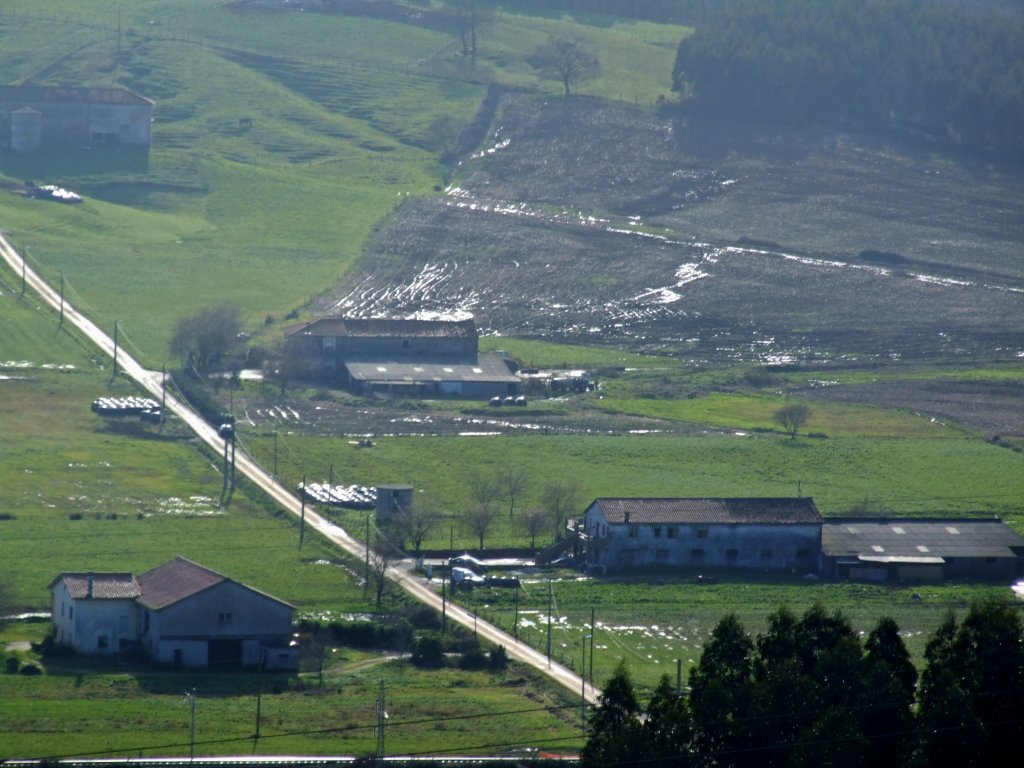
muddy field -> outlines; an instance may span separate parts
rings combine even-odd
[[[475,317],[483,333],[524,336],[674,354],[697,361],[847,363],[1015,358],[1024,357],[1024,175],[1017,169],[995,169],[974,158],[953,158],[895,145],[872,136],[727,123],[671,120],[645,110],[584,100],[543,102],[513,93],[499,104],[486,148],[465,162],[443,197],[408,202],[378,233],[363,267],[322,300],[318,311],[368,316]]]

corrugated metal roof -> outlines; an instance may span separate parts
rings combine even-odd
[[[26,85],[0,86],[0,102],[19,101],[29,103],[83,103],[135,106],[155,104],[152,100],[124,88],[96,88]]]
[[[422,382],[449,382],[518,383],[519,379],[509,371],[508,367],[499,356],[491,354],[480,355],[477,364],[432,363],[360,362],[346,361],[345,366],[353,380],[413,385]]]
[[[627,515],[630,523],[739,524],[821,524],[822,518],[813,501],[808,498],[600,498],[595,500],[608,522],[614,524],[625,524]]]
[[[147,608],[158,610],[227,580],[226,576],[179,556],[140,575],[137,579],[141,593],[139,600]]]
[[[474,320],[455,321],[375,318],[321,318],[305,324],[287,329],[286,336],[298,335],[370,338],[382,337],[387,338],[401,337],[418,338],[477,338],[477,333]]]
[[[872,557],[903,558],[929,557],[934,558],[965,557],[1017,557],[1012,547],[1024,549],[1024,540],[999,519],[938,519],[836,518],[825,521],[822,530],[822,551],[828,557],[858,556],[862,554]]]
[[[71,572],[59,574],[48,586],[52,590],[57,583],[63,581],[72,599],[134,599],[140,596],[140,588],[134,576],[130,573],[104,573]]]

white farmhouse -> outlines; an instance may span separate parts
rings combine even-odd
[[[268,669],[298,669],[298,648],[291,642],[294,609],[291,605],[184,558],[179,556],[136,577],[129,573],[62,573],[49,584],[56,641],[86,655],[108,654],[140,648],[158,662],[191,667],[264,665]]]
[[[50,583],[51,599],[51,613],[57,642],[86,655],[104,655],[129,650],[137,640],[137,609],[136,600],[140,594],[139,586],[131,573],[62,573]]]

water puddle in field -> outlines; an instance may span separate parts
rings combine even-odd
[[[178,515],[196,517],[218,516],[226,514],[225,510],[219,507],[217,503],[213,498],[202,495],[194,495],[186,498],[172,497],[158,501],[155,509],[143,509],[141,513],[144,517],[152,517],[158,515]]]

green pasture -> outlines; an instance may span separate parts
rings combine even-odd
[[[373,449],[360,449],[343,440],[277,432],[278,473],[284,483],[295,486],[305,475],[310,482],[327,480],[332,466],[336,484],[409,484],[425,492],[453,519],[458,546],[475,546],[475,539],[459,522],[459,513],[472,503],[468,485],[473,475],[495,476],[508,466],[522,468],[531,482],[515,506],[520,510],[539,505],[545,484],[570,478],[578,486],[577,510],[581,512],[592,499],[601,496],[791,496],[797,493],[813,497],[824,515],[838,515],[866,501],[902,515],[999,515],[1019,528],[1024,522],[1018,503],[1024,495],[1022,455],[985,442],[959,436],[890,438],[886,437],[812,438],[767,434],[679,436],[675,435],[519,435],[507,437],[377,437]],[[248,433],[240,426],[241,445],[267,467],[274,461],[274,433]],[[526,541],[516,522],[501,515],[486,539],[494,546]],[[445,525],[429,546],[448,546],[449,528]]]
[[[953,584],[898,587],[852,583],[824,583],[795,576],[767,576],[747,573],[701,574],[694,572],[632,579],[604,578],[589,579],[556,575],[551,584],[552,657],[580,671],[583,637],[591,632],[591,616],[595,622],[593,664],[594,683],[600,684],[609,677],[621,658],[626,661],[637,685],[651,690],[663,673],[675,680],[677,659],[682,661],[684,684],[714,626],[726,613],[735,613],[752,636],[765,630],[768,616],[784,604],[799,615],[818,602],[830,611],[841,609],[863,639],[882,616],[893,616],[916,665],[923,666],[925,644],[950,609],[962,616],[971,602],[987,599],[1009,600],[1013,597],[1007,585]],[[526,576],[518,595],[519,639],[542,651],[547,648],[548,583],[543,576]],[[516,596],[511,589],[491,589],[457,594],[457,600],[483,617],[513,632],[517,613]],[[586,669],[590,671],[589,640]]]
[[[604,397],[598,407],[613,412],[703,424],[726,429],[747,430],[782,430],[772,417],[776,411],[792,401],[780,396],[759,395],[731,392],[674,400],[651,400]],[[923,416],[906,411],[819,401],[811,404],[811,415],[799,432],[832,437],[852,436],[865,437],[909,437],[925,439],[958,436],[955,429],[932,422]]]
[[[0,273],[0,509],[0,574],[10,590],[15,608],[38,610],[48,606],[47,583],[61,571],[83,570],[140,572],[180,554],[292,602],[301,612],[319,609],[364,610],[369,603],[337,551],[310,537],[299,550],[297,524],[290,518],[267,506],[261,495],[249,495],[245,483],[225,495],[220,458],[209,453],[172,421],[163,427],[145,425],[136,418],[106,419],[93,414],[89,405],[96,397],[140,394],[120,377],[112,381],[109,366],[101,368],[78,338],[65,329],[58,329],[55,312],[40,310],[30,294],[21,298],[17,283],[6,273]]]
[[[480,34],[476,62],[462,61],[454,34],[396,21],[328,14],[240,12],[225,4],[187,0],[170,4],[151,0],[126,6],[106,1],[38,3],[13,0],[0,11],[0,34],[5,52],[0,78],[101,86],[121,84],[155,100],[152,148],[148,155],[104,149],[51,152],[27,158],[0,157],[0,181],[18,185],[23,179],[61,182],[86,196],[82,206],[54,206],[9,195],[0,196],[0,219],[19,249],[27,247],[33,266],[54,283],[63,272],[70,299],[100,325],[111,328],[118,319],[133,350],[154,368],[166,361],[168,339],[176,319],[216,302],[241,305],[251,333],[266,328],[269,343],[280,337],[271,321],[300,308],[343,276],[360,255],[372,228],[407,197],[432,194],[444,178],[432,125],[443,116],[463,125],[475,113],[489,81],[532,87],[540,83],[524,59],[550,35],[570,35],[591,45],[605,60],[604,75],[585,92],[647,104],[668,91],[675,45],[687,29],[607,20],[584,23],[499,12]],[[242,117],[252,118],[252,127],[239,128]]]
[[[525,747],[566,751],[580,748],[578,702],[536,673],[514,664],[501,673],[454,670],[418,670],[404,661],[372,658],[341,648],[330,654],[321,687],[316,673],[295,674],[245,672],[193,674],[142,668],[134,671],[118,666],[78,659],[47,663],[45,675],[0,674],[0,758],[189,756],[191,747],[191,702],[185,694],[195,691],[196,756],[251,754],[372,755],[375,748],[376,702],[383,682],[389,719],[386,741],[387,754],[501,754]],[[254,739],[258,691],[260,695],[260,739]]]

